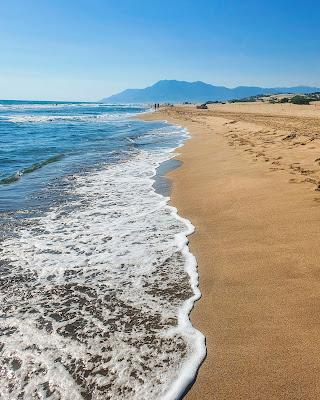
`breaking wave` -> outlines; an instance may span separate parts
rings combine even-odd
[[[0,345],[0,392],[4,399],[40,399],[60,400],[95,399],[170,400],[177,399],[192,381],[205,354],[204,336],[191,325],[188,315],[195,301],[200,295],[195,261],[187,246],[187,236],[194,230],[190,222],[178,216],[177,210],[167,204],[168,199],[153,190],[153,179],[157,166],[172,157],[172,152],[161,149],[137,150],[126,160],[89,173],[74,176],[69,190],[75,195],[71,203],[56,206],[42,216],[34,218],[11,237],[2,241],[2,249],[0,309],[2,319]]]
[[[105,113],[104,114],[94,115],[12,115],[5,117],[1,117],[10,122],[17,123],[52,123],[63,122],[61,123],[70,122],[98,122],[120,120],[124,120],[135,115],[132,113],[121,113],[117,114]]]
[[[62,154],[57,154],[55,155],[50,157],[42,161],[33,164],[20,170],[13,174],[8,176],[1,179],[0,180],[0,185],[9,184],[13,183],[19,180],[23,175],[31,173],[47,165],[58,161],[62,159],[64,155]]]

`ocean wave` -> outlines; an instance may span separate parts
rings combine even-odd
[[[82,108],[86,107],[86,108],[90,107],[97,108],[101,105],[97,103],[33,103],[4,103],[0,104],[0,111],[4,111],[19,110],[23,111],[34,110],[52,109],[75,108],[81,107]]]
[[[136,113],[123,113],[104,113],[96,115],[84,115],[86,114],[78,115],[6,115],[0,116],[0,118],[5,120],[9,122],[22,124],[25,123],[40,123],[79,122],[99,122],[110,121],[125,120],[136,115]]]
[[[0,103],[0,112],[5,111],[17,111],[22,112],[32,110],[37,111],[47,110],[54,110],[67,109],[68,111],[73,109],[77,109],[83,110],[84,108],[91,109],[99,110],[99,108],[108,108],[112,109],[116,108],[120,110],[122,109],[133,108],[133,109],[138,108],[145,109],[147,105],[134,103],[132,104],[119,104],[115,105],[106,103],[48,103]]]
[[[48,157],[48,158],[42,161],[34,163],[29,166],[22,169],[9,176],[0,179],[0,185],[5,185],[13,183],[19,180],[23,175],[31,173],[47,165],[58,161],[62,159],[64,155],[65,154],[56,154],[56,155]]]
[[[0,306],[3,316],[0,391],[5,398],[82,399],[87,398],[128,400],[173,400],[178,398],[193,379],[205,353],[204,336],[191,325],[188,315],[194,302],[200,296],[195,258],[189,251],[187,237],[194,230],[190,222],[178,216],[177,210],[166,203],[170,200],[154,192],[153,177],[158,166],[172,157],[173,153],[159,149],[139,152],[127,160],[85,175],[74,176],[72,191],[77,199],[70,205],[60,205],[21,229],[18,236],[3,240],[2,258],[8,262],[2,266],[2,290],[0,296]]]

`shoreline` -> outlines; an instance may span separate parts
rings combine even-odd
[[[199,277],[196,259],[190,250],[188,245],[189,241],[189,236],[193,234],[195,228],[189,219],[180,215],[178,210],[171,202],[172,182],[168,175],[180,167],[182,163],[174,156],[162,162],[155,168],[155,173],[152,178],[153,182],[152,187],[153,191],[165,201],[165,207],[170,209],[172,216],[177,220],[183,223],[184,229],[175,235],[174,239],[176,247],[184,258],[184,271],[188,276],[192,296],[184,300],[178,309],[177,319],[178,323],[174,330],[177,333],[183,336],[190,347],[191,357],[183,364],[178,377],[174,380],[169,388],[163,395],[164,400],[182,399],[193,385],[197,376],[200,367],[206,355],[205,336],[191,323],[190,314],[195,304],[201,296],[199,288]],[[185,141],[191,137],[187,137],[176,147],[169,152],[174,154],[184,146]]]
[[[154,178],[154,182],[153,187],[156,193],[163,195],[165,197],[170,197],[170,195],[172,188],[172,184],[170,180],[167,176],[167,174],[174,170],[180,166],[181,166],[181,162],[175,158],[172,158],[166,161],[165,161],[161,164],[159,166],[156,170],[156,174]]]
[[[187,128],[192,137],[179,150],[181,166],[167,174],[172,183],[171,204],[178,208],[180,215],[190,220],[197,230],[189,239],[190,252],[197,258],[202,298],[196,303],[191,314],[192,325],[206,336],[207,356],[200,369],[195,383],[185,397],[189,400],[202,399],[312,399],[320,397],[320,387],[317,381],[320,370],[320,362],[316,356],[319,332],[318,323],[320,280],[317,262],[320,258],[317,236],[320,217],[319,194],[315,189],[318,182],[319,168],[307,168],[309,163],[314,163],[314,154],[319,153],[317,124],[320,118],[307,108],[307,115],[300,106],[278,111],[275,107],[262,106],[259,119],[255,110],[248,112],[244,107],[239,111],[232,107],[209,107],[209,112],[196,110],[192,107],[172,107],[138,117],[146,120],[161,119]],[[299,142],[300,131],[305,143]],[[308,129],[312,131],[312,137],[308,137]],[[296,127],[297,134],[291,131]]]
[[[169,185],[158,181],[168,166],[173,167],[177,162],[171,159],[186,137],[185,130],[162,123],[150,124],[132,121],[124,114],[124,124],[117,124],[119,114],[116,108],[105,128],[105,136],[93,125],[89,130],[90,136],[84,136],[92,155],[87,167],[87,157],[81,153],[81,168],[74,167],[70,173],[62,168],[61,174],[54,178],[54,190],[44,196],[50,207],[38,209],[34,219],[27,208],[3,216],[4,227],[9,232],[2,239],[3,276],[2,313],[4,318],[2,354],[4,358],[0,393],[16,398],[25,396],[25,383],[30,395],[46,395],[42,389],[51,387],[49,397],[103,397],[175,399],[181,396],[194,377],[203,356],[205,346],[203,335],[192,326],[189,319],[190,310],[199,294],[195,261],[187,246],[187,237],[193,230],[192,224],[178,215],[176,208],[169,205],[169,197],[164,195]],[[53,140],[61,142],[59,134],[65,132],[52,125]],[[66,146],[76,150],[78,142],[66,142]],[[35,133],[44,131],[36,126]]]
[[[193,347],[192,356],[183,364],[178,379],[173,382],[170,388],[164,395],[164,399],[183,399],[195,382],[199,369],[203,362],[206,356],[206,347],[204,335],[192,324],[190,316],[195,304],[201,297],[201,293],[199,287],[199,277],[196,259],[189,248],[189,236],[194,233],[195,228],[189,219],[180,215],[178,209],[171,203],[172,185],[172,181],[168,175],[180,167],[182,163],[178,158],[179,151],[191,137],[190,133],[186,130],[186,136],[180,144],[172,150],[173,157],[159,164],[155,171],[153,178],[154,182],[152,186],[155,192],[166,200],[166,207],[169,207],[174,218],[183,223],[186,228],[175,236],[176,245],[179,250],[185,259],[184,270],[188,274],[190,287],[193,295],[184,301],[178,313],[178,324],[176,328],[177,332],[183,331],[186,338],[189,336],[189,340]]]

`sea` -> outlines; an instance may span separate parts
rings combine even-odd
[[[117,399],[135,400],[180,399],[192,383],[205,354],[204,336],[190,323],[189,314],[195,302],[200,296],[195,257],[189,252],[187,236],[195,229],[189,221],[180,217],[177,209],[168,204],[170,197],[170,185],[163,175],[178,163],[173,159],[188,136],[187,130],[164,121],[148,122],[136,119],[136,115],[149,111],[146,106],[64,102],[0,101],[0,387],[0,399],[100,400]]]

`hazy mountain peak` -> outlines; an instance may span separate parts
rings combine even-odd
[[[251,86],[240,86],[231,89],[223,86],[216,86],[200,81],[191,82],[175,80],[169,80],[163,79],[148,87],[141,89],[127,89],[119,93],[103,99],[100,101],[108,103],[142,103],[165,102],[178,103],[186,101],[191,102],[220,101],[224,101],[232,99],[237,99],[260,94],[270,94],[290,92],[293,93],[309,93],[319,91],[319,88],[306,86],[286,87],[267,88]]]

